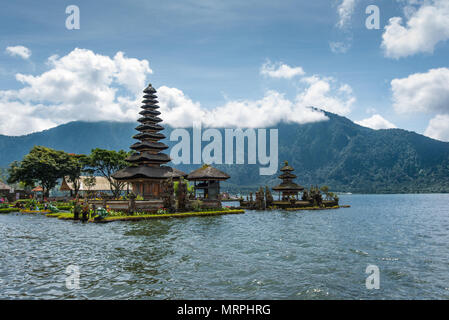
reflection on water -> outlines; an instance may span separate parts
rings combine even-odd
[[[284,212],[280,211],[264,212],[247,211],[244,215],[217,216],[103,224],[86,224],[50,219],[43,216],[14,214],[0,215],[0,299],[68,298],[85,299],[123,298],[128,299],[205,299],[209,298],[264,299],[298,299],[449,298],[449,214],[446,209],[449,195],[342,195],[342,202],[353,206],[347,209],[319,211]],[[365,285],[365,269],[370,263],[380,267],[381,281],[380,290],[366,290]],[[68,290],[65,286],[67,265],[79,265],[81,276],[79,290]]]

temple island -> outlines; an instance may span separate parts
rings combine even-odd
[[[140,112],[139,125],[135,128],[138,133],[133,136],[136,142],[129,147],[132,151],[126,159],[127,167],[116,172],[110,177],[80,176],[76,184],[68,177],[63,177],[60,191],[69,192],[72,197],[76,193],[75,201],[58,207],[46,204],[42,209],[36,201],[38,192],[44,200],[44,189],[39,186],[31,190],[34,196],[26,207],[20,207],[23,213],[44,212],[47,216],[71,220],[79,220],[81,212],[84,221],[103,222],[160,218],[245,213],[244,209],[259,210],[281,209],[286,210],[318,210],[339,208],[339,200],[337,195],[329,191],[328,187],[311,186],[308,190],[293,181],[297,178],[292,167],[286,160],[280,170],[280,184],[271,189],[260,187],[255,194],[255,200],[252,192],[244,199],[239,197],[240,207],[222,207],[222,201],[230,200],[228,193],[221,193],[220,183],[230,178],[228,174],[207,164],[187,174],[170,166],[171,159],[164,151],[168,149],[167,145],[160,141],[166,137],[160,132],[165,129],[161,124],[162,120],[155,89],[150,84],[143,91],[143,99]],[[116,184],[121,184],[121,190],[126,190],[119,199],[116,193],[110,198],[106,192]],[[10,187],[0,184],[0,191],[6,190],[9,194]],[[78,197],[79,192],[85,200],[80,201]],[[16,210],[7,206],[4,211]],[[70,209],[74,212],[58,212]],[[100,193],[100,200],[96,197]]]
[[[290,210],[307,210],[330,209],[339,208],[339,199],[336,194],[329,192],[327,187],[322,187],[321,189],[317,186],[312,186],[307,190],[293,181],[297,176],[291,172],[295,171],[288,163],[288,161],[284,161],[284,165],[280,168],[281,174],[278,178],[281,179],[281,183],[271,189],[277,194],[276,201],[267,185],[264,190],[261,186],[255,194],[255,200],[253,197],[253,193],[251,193],[244,199],[240,199],[240,207],[248,209],[261,210],[279,209]],[[323,200],[323,193],[325,197]]]
[[[129,164],[127,168],[117,171],[112,177],[117,181],[127,185],[130,190],[127,200],[90,200],[89,203],[98,207],[108,207],[113,210],[125,211],[131,214],[138,212],[156,213],[162,209],[168,213],[208,210],[223,210],[220,195],[220,182],[231,178],[227,174],[209,165],[205,165],[198,169],[188,174],[169,166],[171,159],[164,151],[169,147],[160,141],[166,137],[161,132],[164,128],[161,124],[161,120],[156,91],[150,83],[144,90],[143,100],[140,113],[139,124],[135,129],[139,132],[132,137],[138,141],[129,147],[134,152],[126,159]]]
[[[109,200],[105,197],[101,200],[89,200],[89,204],[97,208],[108,208],[115,211],[126,213],[127,218],[116,217],[122,220],[135,220],[134,213],[147,214],[148,218],[160,216],[160,213],[175,215],[205,211],[215,214],[226,211],[238,211],[222,208],[222,195],[220,191],[220,182],[230,179],[229,175],[209,165],[204,165],[188,174],[170,166],[171,158],[163,151],[168,149],[167,145],[160,141],[166,137],[160,132],[165,128],[161,125],[161,120],[156,91],[150,83],[143,91],[143,99],[140,113],[139,124],[135,129],[139,132],[132,137],[137,141],[129,147],[133,152],[126,160],[130,165],[112,175],[113,179],[124,185],[128,191],[127,200]],[[279,177],[282,183],[272,188],[275,198],[268,187],[260,188],[255,194],[255,200],[252,193],[244,199],[240,198],[240,208],[239,214],[245,209],[266,210],[274,209],[293,210],[339,208],[339,197],[325,189],[311,186],[308,190],[293,181],[298,177],[293,173],[294,169],[286,161],[280,169],[281,173]],[[64,182],[61,190],[72,190],[70,183]],[[98,189],[107,189],[104,185]]]

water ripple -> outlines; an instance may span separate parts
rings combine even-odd
[[[449,216],[445,210],[449,195],[354,195],[342,197],[342,202],[350,204],[351,208],[332,211],[272,212],[260,212],[248,211],[246,215],[205,217],[105,224],[87,224],[49,219],[39,215],[24,215],[16,214],[0,215],[0,299],[236,299],[430,299],[447,299],[449,295],[449,246]],[[370,263],[380,268],[381,290],[365,289],[366,268]],[[80,290],[66,289],[66,267],[74,264],[80,268]]]

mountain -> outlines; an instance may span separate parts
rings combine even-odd
[[[359,126],[346,118],[326,112],[330,120],[321,122],[301,125],[292,123],[282,123],[278,125],[279,135],[279,164],[286,159],[295,169],[295,173],[298,177],[297,182],[305,186],[327,184],[332,190],[344,192],[375,193],[449,192],[449,143],[434,140],[416,133],[400,129],[374,130]],[[0,167],[6,168],[13,160],[19,160],[35,145],[41,145],[74,153],[89,153],[92,148],[121,149],[128,150],[133,141],[131,137],[135,134],[136,123],[102,122],[72,122],[49,130],[18,137],[0,136]],[[233,191],[242,190],[254,190],[256,186],[267,184],[271,186],[279,182],[276,176],[259,176],[259,165],[216,165],[233,177],[223,186]],[[199,165],[180,165],[175,167],[188,172]],[[172,129],[168,127],[163,133],[168,137]],[[170,147],[176,142],[165,141]]]

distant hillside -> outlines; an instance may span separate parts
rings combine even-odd
[[[343,117],[328,113],[329,121],[302,125],[281,123],[279,127],[279,162],[286,160],[296,169],[295,173],[298,177],[297,182],[305,186],[328,184],[335,191],[376,193],[409,192],[449,192],[449,143],[434,140],[418,134],[399,129],[375,130],[362,127]],[[75,153],[89,153],[92,148],[122,149],[127,150],[133,142],[131,137],[135,134],[136,123],[98,122],[72,122],[46,131],[18,137],[0,136],[0,167],[6,167],[14,160],[19,160],[35,145],[43,145],[57,149]],[[253,188],[258,185],[273,185],[278,182],[276,176],[259,176],[259,165],[219,165],[217,166],[229,173],[232,177],[225,186],[230,190],[239,190]],[[180,165],[179,169],[188,171],[197,166]],[[168,137],[171,129],[167,128],[163,133]],[[165,141],[171,146],[173,142]]]
[[[22,136],[12,137],[0,135],[0,167],[7,167],[13,160],[21,160],[24,155],[35,145],[41,145],[64,151],[75,153],[89,153],[91,149],[99,147],[109,149],[124,149],[128,150],[134,133],[135,123],[103,122],[72,122],[51,129],[40,132]]]

